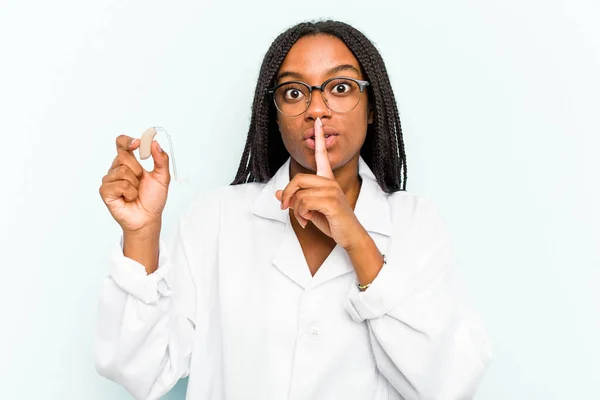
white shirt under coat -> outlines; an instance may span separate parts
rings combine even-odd
[[[453,261],[450,236],[434,204],[429,199],[408,192],[384,193],[362,157],[358,169],[363,182],[354,212],[388,261],[366,292],[359,291],[354,270],[344,248],[337,246],[312,277],[286,210],[281,210],[274,193],[289,183],[289,159],[268,183],[249,183],[220,188],[199,196],[181,215],[172,248],[167,249],[161,238],[158,270],[148,276],[143,265],[123,255],[122,247],[117,245],[111,257],[110,272],[103,285],[99,306],[96,342],[96,368],[100,374],[122,385],[137,399],[157,399],[171,389],[179,379],[189,375],[187,399],[210,400],[306,400],[471,399],[490,362],[491,352],[487,332],[462,297],[463,292]]]

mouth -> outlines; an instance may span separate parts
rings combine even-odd
[[[339,136],[336,134],[326,134],[324,135],[325,139],[327,139],[332,136]],[[304,140],[309,140],[309,139],[314,141],[315,140],[315,136],[314,135],[312,136],[307,138]]]
[[[335,129],[329,126],[323,126],[323,132],[326,139],[327,139],[332,136],[338,136],[339,132]],[[309,129],[308,129],[304,132],[303,139],[305,140],[309,140],[309,139],[313,141],[315,140],[315,134],[314,127]]]
[[[328,151],[334,146],[337,141],[338,135],[336,134],[332,134],[328,135],[325,135],[325,146]],[[314,136],[308,138],[304,140],[304,142],[307,146],[309,148],[313,151],[317,150],[316,149],[316,142]]]

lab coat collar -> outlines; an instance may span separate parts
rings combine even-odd
[[[368,232],[373,232],[388,236],[391,234],[391,219],[389,205],[387,199],[387,195],[380,187],[372,171],[362,157],[360,157],[358,167],[359,174],[362,179],[362,183],[361,187],[354,211],[359,221]],[[280,210],[280,203],[275,196],[276,190],[282,190],[286,187],[290,180],[290,174],[289,170],[290,166],[291,158],[289,158],[279,169],[276,173],[265,185],[252,207],[252,212],[258,216],[287,223],[289,219],[289,210]]]

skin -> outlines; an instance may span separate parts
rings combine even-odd
[[[119,135],[116,140],[116,149],[117,153],[108,172],[103,178],[99,191],[103,200],[114,219],[119,223],[123,231],[123,249],[124,255],[142,264],[146,269],[147,274],[151,274],[157,269],[159,248],[159,240],[162,222],[162,213],[166,203],[170,179],[168,154],[162,151],[158,143],[154,140],[151,145],[151,152],[154,163],[154,171],[145,171],[133,153],[140,147],[140,140],[124,135]]]
[[[293,227],[303,248],[312,250],[304,252],[313,275],[337,243],[347,251],[353,264],[359,283],[364,284],[372,282],[383,265],[383,259],[375,244],[353,212],[361,185],[358,170],[360,150],[365,141],[368,124],[372,122],[373,114],[365,90],[358,105],[348,113],[337,113],[327,108],[320,91],[313,91],[310,107],[302,115],[291,117],[278,113],[277,121],[283,142],[291,157],[289,184],[282,190],[278,190],[275,194],[283,209],[289,208]],[[299,80],[315,86],[332,77],[345,76],[364,80],[360,65],[352,53],[340,39],[326,35],[302,37],[293,45],[280,68],[277,83]],[[339,134],[334,145],[327,150],[322,126],[334,127]],[[309,149],[304,139],[304,131],[314,127],[316,150]]]
[[[361,185],[358,173],[360,151],[366,136],[367,124],[373,120],[366,92],[356,108],[344,114],[330,112],[323,102],[320,92],[315,91],[310,107],[298,117],[278,116],[278,123],[284,144],[291,156],[290,181],[286,188],[275,193],[283,209],[290,208],[292,224],[304,251],[310,270],[313,276],[336,244],[342,246],[347,252],[361,284],[372,282],[383,265],[383,258],[371,238],[355,216],[354,209]],[[121,134],[116,140],[117,154],[107,174],[103,178],[99,193],[112,215],[124,230],[124,255],[144,264],[149,275],[157,269],[158,249],[162,211],[165,205],[170,178],[168,154],[161,152],[157,142],[152,144],[152,155],[155,169],[149,173],[142,168],[133,153],[139,146],[139,140]],[[338,38],[321,35],[299,39],[291,49],[280,68],[280,80],[301,80],[312,85],[319,85],[332,76],[348,76],[364,80],[359,63],[347,47]],[[321,121],[324,126],[334,127],[338,132],[337,142],[328,151],[325,147]],[[316,150],[309,149],[304,141],[304,131],[315,128]]]

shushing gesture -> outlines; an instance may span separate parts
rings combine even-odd
[[[291,208],[300,225],[305,227],[309,220],[322,232],[334,239],[336,243],[348,250],[353,245],[360,239],[364,229],[357,218],[343,191],[336,180],[329,161],[321,119],[317,118],[314,125],[315,135],[315,155],[317,170],[316,175],[297,173],[284,190],[277,190],[276,196],[281,202],[281,209]]]

